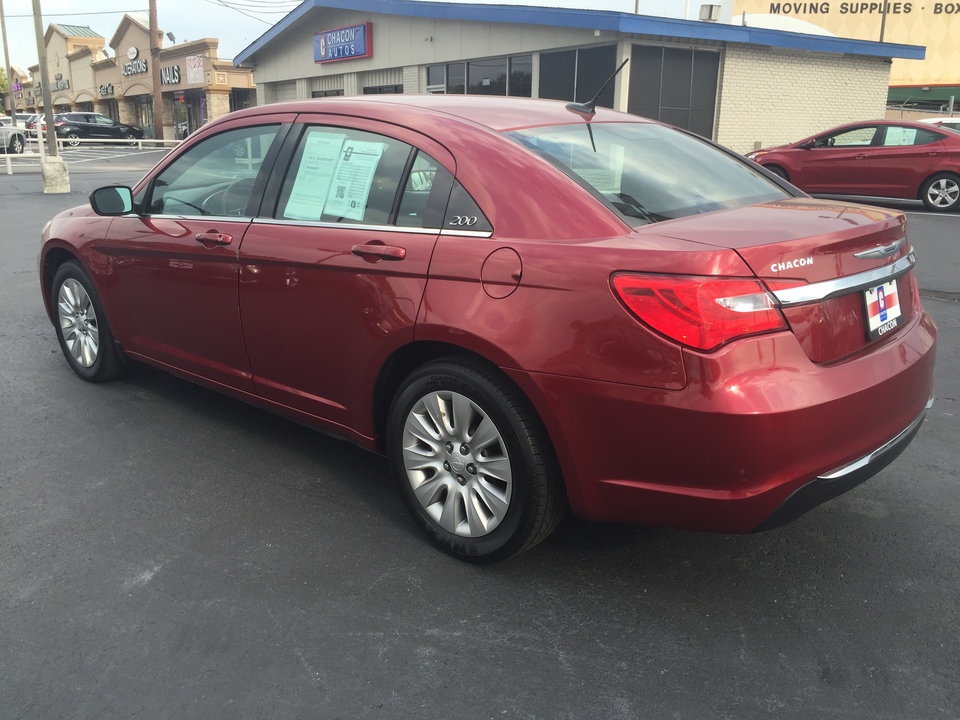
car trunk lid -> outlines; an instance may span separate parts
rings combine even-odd
[[[906,237],[906,222],[903,213],[847,203],[801,198],[792,198],[735,209],[705,214],[646,227],[655,234],[733,249],[781,301],[783,315],[810,359],[819,363],[836,361],[857,352],[886,335],[892,335],[913,317],[919,301],[913,273],[911,250]],[[897,277],[887,278],[895,266]]]

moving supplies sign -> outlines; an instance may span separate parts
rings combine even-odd
[[[795,18],[815,25],[839,37],[879,41],[883,24],[883,42],[926,46],[926,60],[894,59],[890,79],[890,86],[941,85],[960,85],[960,2],[936,0],[907,0],[899,2],[876,0],[824,0],[789,2],[774,0],[733,0],[733,18],[747,14],[747,25],[751,25],[751,14]]]

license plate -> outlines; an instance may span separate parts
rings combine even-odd
[[[892,280],[881,285],[874,286],[864,291],[864,297],[866,308],[868,337],[872,340],[878,338],[898,326],[902,319],[896,280]]]

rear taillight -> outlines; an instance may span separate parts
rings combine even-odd
[[[617,294],[630,311],[642,322],[676,342],[701,350],[711,350],[735,338],[787,328],[786,322],[777,308],[776,302],[759,281],[751,279],[621,273],[613,276],[612,283]]]

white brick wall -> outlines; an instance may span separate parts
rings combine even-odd
[[[882,58],[804,52],[753,46],[728,44],[725,51],[718,102],[716,137],[718,142],[742,154],[755,149],[756,143],[768,147],[792,142],[843,123],[884,117],[890,70],[890,62]]]

